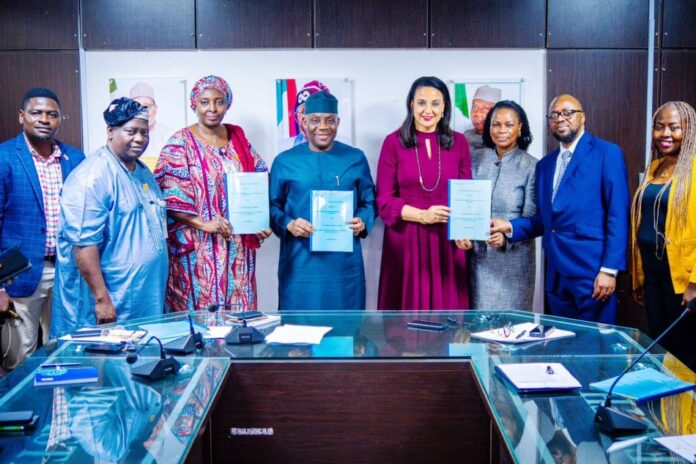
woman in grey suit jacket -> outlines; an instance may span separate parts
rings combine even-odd
[[[533,215],[536,210],[534,183],[536,159],[525,151],[532,141],[527,116],[523,108],[513,101],[505,100],[497,103],[488,114],[484,125],[483,142],[487,149],[478,153],[481,159],[471,163],[475,166],[473,179],[486,179],[492,181],[492,217],[511,219]],[[494,248],[490,245],[504,243],[504,236],[498,233],[491,236],[488,242],[477,241],[471,254],[470,281],[472,309],[515,309],[532,310],[535,272],[535,246],[534,239],[513,244],[508,243],[500,248]]]

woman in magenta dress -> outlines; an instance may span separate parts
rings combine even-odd
[[[466,264],[466,251],[472,247],[470,240],[449,241],[447,223],[449,215],[448,200],[448,180],[453,179],[471,179],[471,159],[468,145],[463,135],[455,132],[450,128],[451,112],[451,100],[446,84],[436,77],[420,77],[412,85],[407,98],[407,116],[401,128],[387,136],[382,146],[377,173],[377,201],[379,214],[385,225],[378,302],[378,309],[402,309],[419,310],[442,309],[469,309]]]
[[[198,122],[175,133],[162,150],[155,172],[155,176],[164,194],[169,218],[168,237],[170,269],[165,298],[165,311],[201,310],[210,304],[232,305],[236,309],[257,309],[255,253],[261,242],[271,234],[271,230],[261,230],[255,235],[236,235],[227,218],[227,198],[225,188],[225,173],[230,172],[243,172],[267,171],[266,165],[247,140],[240,126],[221,123],[232,102],[232,91],[225,80],[216,76],[207,76],[197,81],[191,92],[191,107],[196,113]]]

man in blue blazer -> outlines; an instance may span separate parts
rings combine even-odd
[[[28,257],[32,267],[17,278],[5,288],[14,301],[14,308],[21,319],[11,320],[2,326],[0,343],[3,366],[9,369],[14,368],[36,349],[38,342],[39,326],[43,331],[43,342],[47,341],[50,328],[51,304],[55,268],[56,240],[60,207],[59,201],[63,183],[68,175],[85,157],[81,151],[55,140],[61,121],[60,103],[56,95],[50,90],[43,88],[33,88],[26,93],[19,111],[19,121],[23,130],[18,136],[0,144],[0,252],[16,246]]]
[[[491,232],[502,246],[501,233],[514,242],[541,236],[547,262],[545,293],[552,314],[596,322],[615,323],[617,300],[615,293],[617,273],[626,269],[629,213],[629,197],[626,168],[621,149],[616,145],[586,133],[584,129],[585,117],[581,103],[572,95],[560,95],[551,102],[548,117],[550,130],[561,146],[539,161],[536,167],[537,212],[534,216],[507,221],[493,218]]]

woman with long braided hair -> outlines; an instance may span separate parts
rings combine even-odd
[[[696,189],[693,185],[693,180],[696,175],[696,111],[687,103],[677,101],[665,103],[653,115],[653,123],[651,159],[648,172],[633,198],[632,213],[633,286],[635,300],[646,305],[650,335],[655,337],[670,325],[683,310],[683,306],[696,296],[696,215],[688,211],[696,209]],[[696,345],[692,338],[696,332],[696,317],[688,317],[664,339],[663,346],[692,369],[696,371]]]

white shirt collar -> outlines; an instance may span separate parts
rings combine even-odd
[[[573,154],[575,150],[578,143],[584,134],[584,129],[583,127],[575,139],[572,144],[568,146],[564,146],[564,144],[560,142],[560,153],[562,153],[565,151],[569,151]]]

